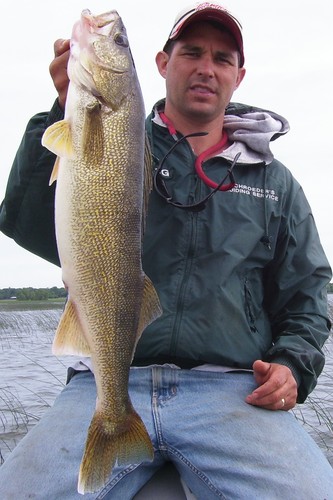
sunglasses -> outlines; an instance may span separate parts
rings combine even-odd
[[[169,204],[175,207],[188,211],[199,212],[206,208],[208,202],[217,191],[227,191],[232,190],[236,183],[233,174],[233,169],[236,164],[241,153],[237,153],[226,175],[219,184],[214,183],[203,173],[202,166],[202,162],[195,161],[195,169],[199,177],[210,187],[215,186],[208,195],[198,202],[191,204],[183,204],[174,200],[168,190],[162,174],[163,168],[167,159],[170,155],[181,142],[190,137],[195,137],[207,135],[206,131],[205,132],[194,133],[183,136],[173,145],[158,164],[154,170],[153,182],[155,190],[159,196],[165,200]]]

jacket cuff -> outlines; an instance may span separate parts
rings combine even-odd
[[[46,123],[47,127],[58,121],[63,119],[64,117],[64,111],[59,105],[58,99],[56,99],[52,107],[47,116]]]
[[[281,356],[270,360],[269,362],[283,365],[289,368],[291,371],[296,381],[297,385],[297,387],[299,387],[301,383],[301,376],[300,374],[293,364],[288,358],[284,357]]]

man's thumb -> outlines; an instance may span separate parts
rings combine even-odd
[[[263,360],[256,360],[253,364],[253,368],[254,372],[260,373],[261,375],[265,375],[270,369],[270,363],[262,361]]]

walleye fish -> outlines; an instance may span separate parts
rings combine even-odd
[[[151,181],[151,157],[145,137],[143,100],[130,50],[125,28],[117,12],[112,11],[96,16],[84,9],[79,20],[73,27],[68,71],[70,82],[64,120],[51,125],[44,133],[42,144],[58,156],[51,180],[57,179],[55,209],[56,235],[64,282],[68,290],[68,300],[54,339],[53,350],[55,354],[79,354],[91,356],[97,387],[97,400],[96,409],[88,431],[86,445],[80,468],[78,486],[79,493],[96,491],[105,484],[116,462],[120,464],[137,463],[153,458],[153,446],[143,422],[132,406],[128,392],[129,370],[137,342],[144,328],[161,314],[159,299],[150,280],[143,272],[141,260],[143,227]]]

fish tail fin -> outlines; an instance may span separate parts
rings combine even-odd
[[[108,479],[116,462],[121,465],[122,464],[140,463],[145,460],[152,460],[154,455],[154,450],[150,438],[143,422],[132,407],[130,411],[122,422],[115,424],[104,418],[101,413],[96,412],[90,425],[84,454],[80,468],[78,484],[78,493],[83,494],[89,492],[94,492],[104,486]]]

